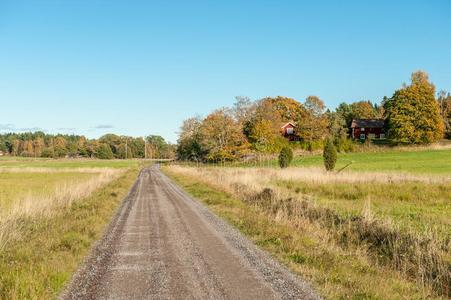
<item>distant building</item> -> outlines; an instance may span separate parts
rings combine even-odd
[[[0,151],[0,156],[3,156],[4,154],[4,152],[2,151]]]
[[[354,119],[351,124],[351,138],[356,139],[364,140],[368,138],[369,139],[385,139],[384,123],[384,119]]]
[[[300,138],[296,131],[296,127],[292,122],[288,122],[281,127],[281,132],[282,136],[286,138],[290,141],[299,141],[300,139]]]

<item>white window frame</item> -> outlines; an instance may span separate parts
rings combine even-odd
[[[363,140],[366,139],[366,135],[363,133],[361,133],[359,138],[361,139],[359,140]]]

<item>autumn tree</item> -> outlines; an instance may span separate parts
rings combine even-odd
[[[55,157],[63,157],[68,153],[68,149],[66,147],[67,143],[66,139],[62,136],[58,136],[53,139],[53,148]]]
[[[298,132],[301,137],[305,140],[310,141],[323,139],[327,132],[328,121],[327,116],[325,113],[325,109],[326,107],[324,103],[319,97],[315,96],[310,96],[305,99],[304,106],[305,108],[299,116],[297,123],[298,127]]]
[[[44,139],[41,137],[37,137],[34,141],[34,154],[36,157],[40,157],[45,147]]]
[[[377,111],[375,107],[369,100],[367,101],[360,101],[352,103],[350,106],[352,113],[352,118],[357,119],[369,119],[376,118],[377,116]]]
[[[411,84],[396,91],[393,96],[384,103],[385,115],[388,122],[389,134],[390,138],[395,141],[412,144],[426,144],[434,142],[443,137],[444,129],[443,121],[440,115],[439,106],[435,98],[435,87],[429,80],[427,73],[420,71],[412,73],[411,80]]]
[[[247,122],[244,125],[243,131],[249,141],[256,150],[266,152],[278,152],[284,145],[284,140],[280,133],[280,128],[283,124],[283,120],[281,114],[281,105],[277,109],[274,105],[274,100],[266,98],[257,102],[255,112],[251,119]]]
[[[302,113],[303,107],[301,103],[294,99],[282,96],[278,96],[274,98],[264,98],[262,101],[270,103],[275,111],[278,113],[282,121],[285,122],[293,121],[299,118],[300,114]]]
[[[207,159],[212,161],[217,160],[233,160],[238,158],[248,151],[249,146],[247,142],[240,126],[228,112],[226,109],[219,109],[208,115],[202,122],[200,129],[201,139],[200,143],[207,152]]]
[[[372,102],[368,100],[369,101],[360,101],[354,102],[350,104],[344,103],[340,103],[338,107],[337,107],[335,111],[339,116],[345,120],[347,128],[350,127],[353,119],[362,119],[383,118],[383,107],[376,104],[372,104]]]

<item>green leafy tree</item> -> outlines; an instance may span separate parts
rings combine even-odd
[[[293,153],[291,148],[289,147],[285,147],[283,148],[282,148],[279,154],[278,160],[280,168],[287,168],[291,163],[293,159]]]
[[[202,147],[201,142],[202,138],[201,131],[202,121],[200,117],[187,118],[189,119],[184,120],[180,129],[179,137],[176,151],[178,159],[186,160],[199,161],[204,161],[207,153],[207,150]]]
[[[387,120],[389,137],[394,141],[403,143],[414,144],[428,144],[436,141],[443,137],[444,129],[444,124],[440,114],[438,103],[435,99],[435,88],[433,84],[429,82],[428,76],[425,72],[417,71],[412,74],[411,80],[411,84],[396,91],[393,96],[384,103],[385,115]]]
[[[109,145],[105,143],[101,143],[98,147],[95,152],[95,157],[101,159],[113,159],[114,157],[113,153],[110,146]]]
[[[325,167],[327,171],[331,171],[334,170],[337,159],[337,152],[334,144],[332,139],[328,138],[326,141],[323,152],[323,159]]]

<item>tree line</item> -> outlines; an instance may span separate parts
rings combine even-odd
[[[155,135],[150,135],[144,138],[139,137],[123,136],[112,134],[107,134],[97,139],[88,139],[82,135],[47,134],[41,131],[36,132],[18,133],[12,133],[0,134],[0,149],[4,154],[12,156],[33,157],[61,158],[66,157],[81,157],[105,159],[146,158],[173,158],[175,155],[175,146],[165,141],[161,136]]]
[[[185,160],[203,161],[236,160],[255,152],[266,153],[277,153],[283,148],[297,146],[310,150],[322,148],[326,137],[331,139],[338,151],[351,151],[355,143],[349,139],[349,129],[353,119],[384,119],[386,132],[391,144],[427,144],[435,142],[444,137],[451,138],[451,94],[441,91],[436,98],[435,86],[430,82],[427,74],[422,71],[412,73],[410,85],[405,84],[390,97],[384,97],[381,103],[374,103],[368,100],[339,104],[335,110],[328,109],[323,100],[316,96],[309,96],[302,102],[284,96],[268,97],[254,101],[246,97],[237,97],[232,107],[223,107],[212,112],[203,118],[199,116],[189,118],[183,121],[179,134],[177,150],[177,158]],[[285,122],[294,122],[296,126],[296,134],[300,137],[300,141],[294,143],[281,136],[280,129]]]

